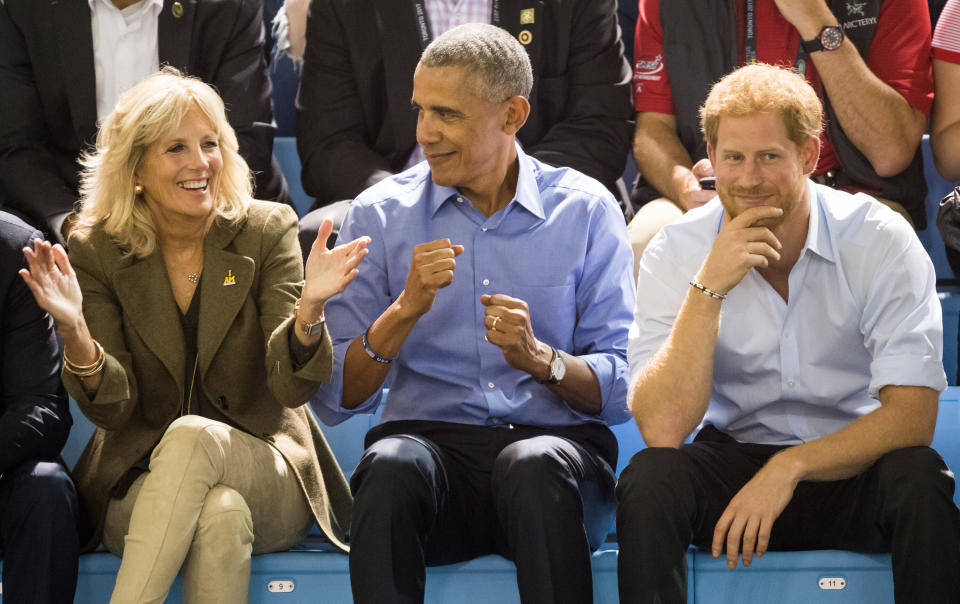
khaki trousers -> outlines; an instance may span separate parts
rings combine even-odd
[[[313,523],[312,513],[295,474],[281,455],[271,444],[220,422],[189,414],[173,422],[151,455],[149,470],[135,481],[123,500],[112,500],[108,506],[103,537],[106,548],[123,558],[110,603],[163,603],[178,572],[183,568],[183,595],[185,603],[240,603],[248,601],[251,554],[285,550],[303,540]]]

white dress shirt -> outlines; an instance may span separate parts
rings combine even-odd
[[[163,6],[163,0],[142,0],[122,10],[118,9],[111,0],[88,0],[91,12],[91,28],[94,53],[97,111],[98,121],[102,122],[112,111],[120,95],[134,85],[159,69],[158,46],[158,29],[159,15]]]
[[[702,425],[711,424],[742,442],[773,444],[797,444],[832,433],[879,406],[877,394],[886,385],[926,386],[939,391],[947,387],[942,362],[942,319],[932,263],[914,232],[903,218],[864,194],[850,195],[807,181],[811,212],[807,240],[789,276],[789,302],[785,301],[754,268],[723,300],[710,401]],[[640,263],[637,304],[628,347],[631,381],[666,340],[692,280],[710,250],[722,223],[724,210],[718,198],[663,229],[647,248]]]

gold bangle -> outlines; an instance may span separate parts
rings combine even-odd
[[[87,365],[78,365],[70,361],[65,351],[63,355],[64,367],[67,371],[79,377],[90,377],[100,372],[103,368],[105,364],[105,354],[102,346],[96,340],[92,340],[98,352],[98,356],[94,363]]]
[[[94,345],[97,350],[97,359],[92,363],[88,365],[80,365],[71,361],[64,350],[64,363],[75,369],[83,371],[84,370],[88,370],[99,364],[104,353],[101,345],[95,340],[93,340]]]
[[[82,370],[65,363],[66,370],[78,377],[83,378],[94,376],[102,370],[105,364],[105,355],[100,355],[99,362],[87,370]]]
[[[727,294],[723,294],[708,288],[698,281],[699,280],[694,279],[688,283],[697,290],[710,297],[715,299],[722,300],[726,298]]]

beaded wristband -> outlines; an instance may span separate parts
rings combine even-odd
[[[727,294],[722,294],[708,288],[695,279],[688,283],[697,290],[710,297],[716,299],[721,300],[725,299]]]
[[[363,333],[362,340],[362,345],[367,354],[375,361],[382,364],[389,364],[393,362],[396,357],[390,358],[384,357],[376,353],[370,346],[368,340],[368,336],[369,328]]]

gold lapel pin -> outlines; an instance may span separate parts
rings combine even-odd
[[[535,8],[528,8],[520,11],[520,25],[535,24]]]
[[[229,286],[236,285],[236,277],[232,274],[232,270],[228,269],[227,275],[225,277],[223,282],[223,286]]]
[[[184,9],[181,2],[178,1],[173,3],[171,11],[173,16],[178,19],[182,17],[184,13]]]
[[[522,30],[518,35],[518,39],[521,44],[526,45],[530,44],[532,41],[532,33],[528,30]]]

